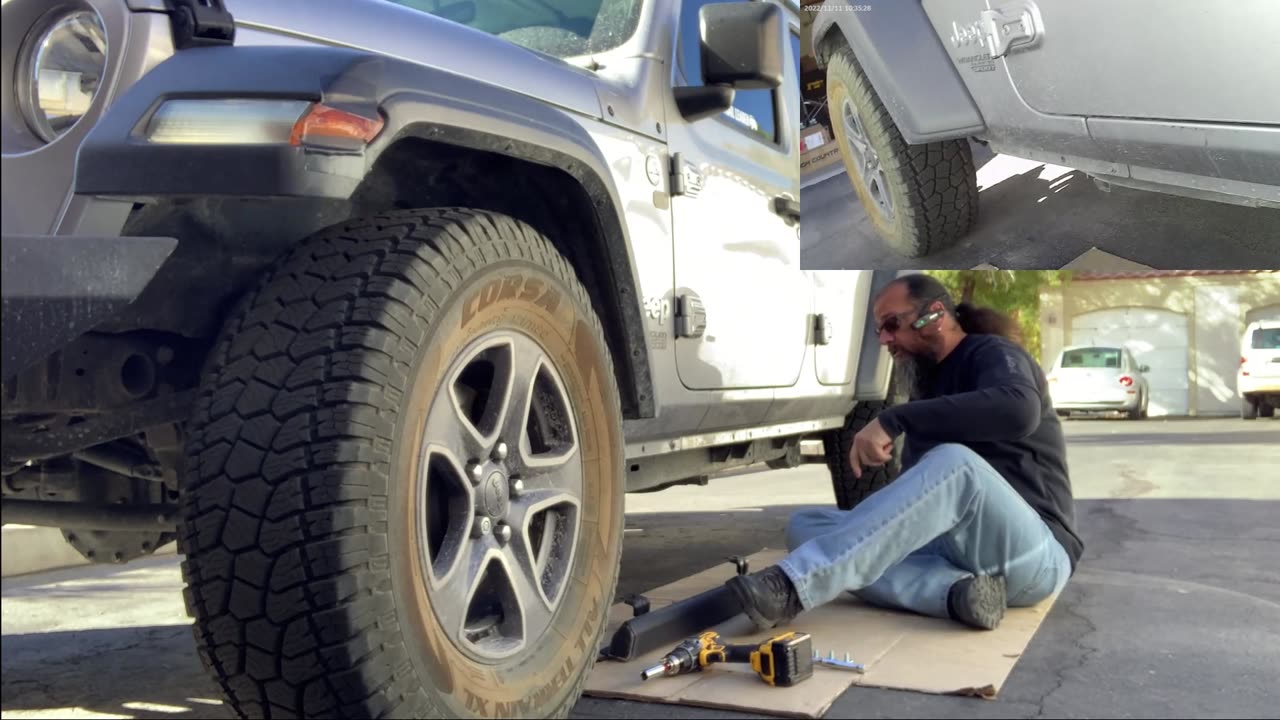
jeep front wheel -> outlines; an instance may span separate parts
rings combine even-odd
[[[910,258],[923,257],[950,246],[971,231],[977,221],[978,195],[975,165],[967,139],[941,141],[909,146],[902,136],[849,47],[844,44],[834,51],[828,65],[826,81],[832,128],[849,179],[874,227],[895,252]]]
[[[417,210],[354,221],[321,233],[292,250],[236,308],[215,348],[191,425],[182,535],[187,596],[199,653],[235,711],[245,716],[442,717],[567,716],[593,663],[616,585],[623,529],[623,447],[618,392],[599,321],[571,268],[544,236],[510,217],[465,210]]]

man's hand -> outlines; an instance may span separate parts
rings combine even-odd
[[[878,418],[870,422],[854,436],[850,452],[850,463],[855,477],[860,479],[862,475],[862,468],[885,465],[892,458],[893,446],[893,440],[883,428]]]

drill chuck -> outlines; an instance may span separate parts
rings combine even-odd
[[[666,675],[672,675],[676,674],[676,668],[665,660],[659,664],[646,669],[642,673],[642,680],[646,681],[655,677]]]
[[[664,676],[673,676],[702,669],[698,666],[698,653],[700,646],[695,644],[695,639],[683,643],[671,652],[664,656],[660,662],[642,672],[642,680],[646,681],[655,677]]]

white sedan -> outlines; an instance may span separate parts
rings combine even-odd
[[[1095,412],[1125,412],[1130,419],[1146,418],[1148,409],[1149,387],[1144,374],[1151,369],[1147,366],[1138,364],[1127,348],[1111,346],[1071,346],[1060,351],[1048,376],[1051,399],[1059,415],[1067,415],[1072,411]]]

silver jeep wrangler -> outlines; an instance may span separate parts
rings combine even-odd
[[[877,232],[901,255],[920,258],[953,244],[972,230],[977,220],[979,193],[970,139],[987,145],[996,152],[1079,169],[1106,191],[1113,185],[1256,207],[1280,208],[1280,6],[1275,0],[1235,0],[1210,4],[1200,0],[861,0],[857,3],[804,4],[815,15],[811,31],[816,62],[825,68],[828,110],[846,171]]]
[[[653,490],[751,464],[798,465],[802,439],[823,438],[840,504],[848,507],[892,477],[892,467],[855,481],[843,467],[850,435],[884,406],[892,363],[869,330],[869,299],[894,273],[801,271],[798,260],[798,7],[778,2],[338,0],[10,0],[3,5],[3,521],[60,527],[69,542],[95,562],[127,562],[177,538],[199,656],[242,716],[554,716],[568,713],[595,658],[615,591],[624,530],[624,493]]]

